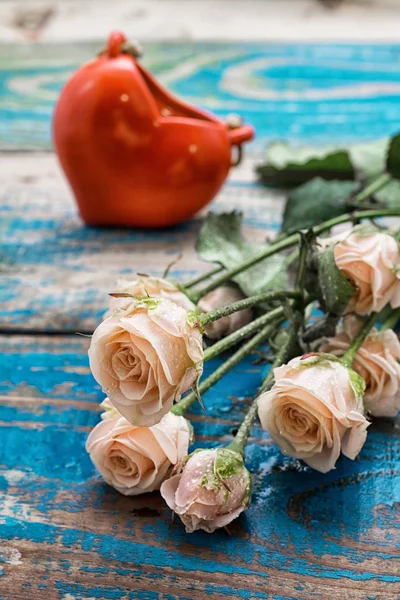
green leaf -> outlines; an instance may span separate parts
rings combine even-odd
[[[338,315],[341,314],[357,290],[344,275],[337,266],[334,257],[334,247],[333,245],[322,252],[318,253],[317,257],[318,265],[318,285],[320,292],[320,299],[325,310],[330,313]]]
[[[267,185],[295,186],[304,183],[317,176],[327,180],[350,180],[362,177],[371,177],[383,172],[385,168],[385,158],[389,141],[385,138],[377,141],[338,147],[331,146],[319,147],[306,146],[300,147],[292,147],[282,141],[274,142],[268,146],[266,152],[265,163],[255,168],[261,181]]]
[[[211,212],[207,215],[205,222],[199,233],[196,245],[196,250],[200,258],[206,261],[221,264],[227,269],[231,269],[246,260],[257,255],[266,248],[265,244],[252,244],[244,238],[241,231],[242,223],[242,216],[240,212],[235,211],[231,213],[222,213],[218,214]],[[265,292],[272,289],[286,288],[287,282],[286,257],[277,254],[261,261],[252,267],[234,277],[233,281],[239,285],[245,295],[249,296]]]
[[[354,169],[346,150],[331,150],[306,147],[292,148],[283,142],[276,142],[267,147],[266,164],[257,167],[257,172],[262,182],[266,184],[293,186],[299,185],[317,176],[327,179],[344,179],[348,180],[354,178]]]
[[[387,172],[391,174],[394,178],[400,179],[400,134],[392,137],[389,146],[386,159],[386,168]]]
[[[386,208],[400,208],[400,181],[396,180],[392,180],[374,195],[375,200],[379,201],[379,204]]]
[[[349,208],[349,200],[351,196],[358,188],[359,184],[353,181],[327,181],[319,177],[317,177],[297,188],[289,194],[284,213],[282,227],[282,231],[291,231],[310,228],[317,224],[345,213]]]
[[[383,173],[386,169],[386,156],[390,140],[388,137],[374,141],[354,144],[348,147],[349,154],[353,165],[359,176],[363,178],[371,178]]]

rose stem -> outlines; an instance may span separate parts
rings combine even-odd
[[[347,367],[351,367],[358,351],[374,325],[379,317],[379,313],[373,311],[370,316],[366,318],[363,325],[358,334],[353,341],[345,353],[339,361]]]
[[[191,280],[185,284],[177,284],[177,286],[181,288],[183,292],[187,294],[189,298],[192,293],[188,288],[192,287],[199,283],[224,270],[224,266],[218,266],[211,270],[201,274],[197,277]],[[296,250],[286,259],[286,266],[290,265],[297,260],[298,256],[298,250]],[[196,294],[196,292],[193,293]]]
[[[304,312],[305,306],[305,278],[306,274],[308,257],[310,249],[310,245],[308,240],[307,240],[306,236],[302,235],[300,241],[299,257],[297,271],[294,288],[299,295],[299,299],[297,302],[296,308]]]
[[[288,333],[287,339],[278,351],[268,374],[260,388],[234,439],[228,448],[239,451],[243,454],[252,427],[256,417],[258,405],[258,397],[272,386],[274,378],[274,368],[280,366],[289,359],[293,348],[297,347],[297,342],[299,330],[304,326],[304,322],[306,307],[310,300],[304,298],[304,282],[306,275],[306,268],[308,255],[310,250],[310,246],[306,238],[302,235],[300,244],[299,261],[295,283],[295,289],[300,296],[295,304],[292,322],[287,329]]]
[[[204,361],[207,361],[215,357],[221,353],[235,345],[249,335],[253,334],[261,328],[279,318],[283,318],[285,313],[283,307],[279,307],[264,314],[250,323],[235,331],[229,335],[215,343],[204,351]]]
[[[300,240],[300,233],[294,233],[267,247],[259,254],[244,261],[235,267],[225,271],[219,276],[212,280],[200,290],[190,290],[189,298],[196,304],[204,295],[220,286],[227,281],[231,279],[241,272],[255,265],[260,261],[281,251],[296,245]],[[370,219],[387,216],[400,216],[400,209],[378,209],[374,210],[356,211],[351,213],[347,213],[331,219],[312,228],[313,235],[318,235],[329,230],[335,226],[350,221],[357,221],[363,219]]]
[[[391,174],[385,173],[380,175],[377,179],[373,181],[363,190],[356,195],[353,201],[353,205],[359,205],[365,200],[384,187],[392,180]]]
[[[400,306],[399,308],[392,310],[391,311],[387,317],[383,322],[381,326],[381,330],[394,329],[399,321],[400,321]]]
[[[354,205],[358,205],[370,196],[386,186],[392,179],[392,178],[388,173],[383,174],[356,195],[353,200]],[[223,268],[222,266],[218,266],[202,274],[186,283],[183,287],[188,288],[192,287],[205,280],[220,272]],[[279,239],[286,239],[287,234],[285,234]],[[352,220],[351,215],[349,215],[347,220]],[[260,260],[265,257],[261,257]]]
[[[276,367],[280,366],[288,360],[290,356],[292,347],[296,341],[300,324],[303,319],[302,313],[297,313],[302,319],[295,318],[295,322],[288,328],[289,334],[287,340],[277,353],[269,371],[257,395],[254,399],[236,435],[231,443],[227,447],[228,449],[239,452],[243,455],[246,444],[257,414],[258,404],[258,399],[261,394],[272,387],[274,376],[273,372]]]
[[[300,295],[298,292],[283,290],[277,290],[275,291],[270,291],[263,294],[259,294],[254,296],[237,301],[229,305],[224,306],[209,312],[197,315],[197,321],[199,325],[203,327],[219,319],[232,314],[236,312],[262,303],[281,299],[290,298],[298,299]]]
[[[283,310],[281,316],[274,319],[275,323],[269,323],[252,338],[244,344],[230,357],[221,365],[207,378],[199,384],[198,391],[201,395],[208,390],[215,384],[230,370],[237,364],[247,355],[261,343],[266,340],[276,325],[276,321],[283,322]],[[172,408],[170,412],[178,416],[183,416],[185,413],[198,398],[198,394],[192,391],[184,398]]]
[[[185,284],[183,286],[184,289],[186,289],[194,286],[203,281],[224,270],[224,266],[217,266],[217,267],[205,272],[190,280]]]

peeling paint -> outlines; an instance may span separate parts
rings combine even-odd
[[[16,549],[12,547],[0,546],[0,562],[6,563],[15,566],[22,564],[21,557],[21,553]]]

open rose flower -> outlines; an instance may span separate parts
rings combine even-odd
[[[195,306],[184,293],[180,290],[171,282],[166,279],[142,275],[138,275],[138,279],[132,280],[119,279],[113,291],[119,293],[126,293],[132,296],[143,297],[147,296],[165,298],[175,303],[188,311],[194,310]],[[105,314],[104,319],[114,314],[116,310],[126,310],[131,302],[131,298],[114,298],[110,298],[109,309]]]
[[[178,401],[182,393],[192,387],[201,375],[203,366],[203,350],[201,332],[189,324],[187,312],[176,304],[168,300],[150,298],[141,300],[133,300],[127,309],[103,321],[93,334],[89,351],[90,366],[94,377],[112,403],[129,422],[136,425],[154,425],[171,409],[174,400]]]
[[[208,338],[215,340],[221,339],[226,336],[251,322],[253,314],[252,310],[249,308],[234,313],[228,316],[221,318],[205,327],[205,332]],[[238,287],[228,286],[221,286],[212,291],[202,298],[198,303],[198,308],[204,312],[209,312],[219,308],[233,303],[245,297]]]
[[[171,471],[172,467],[186,458],[191,440],[191,424],[183,417],[179,417],[171,413],[164,416],[160,423],[151,427],[142,426],[138,427],[132,425],[114,409],[107,398],[101,405],[107,410],[102,416],[103,420],[94,427],[87,441],[86,448],[94,464],[106,482],[122,494],[129,496],[141,494],[159,489],[161,484]]]
[[[391,235],[384,233],[364,233],[356,230],[350,235],[346,232],[328,240],[320,240],[323,246],[334,242],[334,256],[336,264],[345,276],[350,280],[357,290],[348,307],[348,311],[354,311],[360,314],[369,314],[374,311],[378,312],[384,308],[389,302],[394,309],[400,306],[400,255],[399,244]]]
[[[395,417],[400,409],[400,343],[398,338],[392,330],[385,330],[381,331],[373,330],[367,337],[358,351],[353,366],[354,370],[366,381],[366,387],[364,398],[364,407],[372,416]],[[342,356],[346,351],[357,334],[359,329],[359,324],[356,318],[348,316],[344,321],[343,325],[335,337],[329,338],[326,344],[321,347],[321,351],[331,353],[337,356]]]
[[[258,401],[258,410],[261,423],[281,449],[284,454],[302,459],[311,467],[324,473],[334,468],[341,451],[347,457],[353,459],[358,455],[366,439],[366,430],[369,424],[364,415],[362,399],[365,384],[361,377],[351,369],[343,366],[334,355],[313,353],[292,360],[287,364],[274,370],[275,383],[271,389],[261,395]]]
[[[242,511],[246,509],[249,503],[251,488],[251,477],[244,465],[242,456],[238,453],[224,448],[219,449],[196,451],[189,456],[188,460],[181,473],[173,476],[161,485],[161,494],[170,508],[178,515],[184,524],[188,533],[200,529],[210,533],[216,529],[226,526],[232,521],[237,518]]]

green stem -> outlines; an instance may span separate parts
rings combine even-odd
[[[280,366],[290,358],[291,351],[296,341],[298,331],[303,319],[303,313],[297,312],[293,323],[288,328],[289,334],[285,343],[277,353],[273,363],[259,391],[245,417],[234,439],[226,448],[239,452],[243,455],[246,444],[257,414],[258,404],[258,398],[272,386],[274,378],[273,372],[276,367]]]
[[[201,289],[191,296],[191,299],[197,303],[199,299],[209,292],[231,279],[241,272],[253,266],[262,260],[288,248],[292,247],[298,243],[300,239],[300,233],[294,233],[275,243],[268,246],[259,254],[244,261],[235,267],[225,271],[224,273],[210,282]],[[375,209],[377,210],[356,211],[333,218],[313,228],[314,235],[318,235],[329,230],[335,226],[349,221],[367,219],[371,219],[379,217],[400,216],[400,209]]]
[[[244,455],[244,450],[249,436],[255,420],[257,415],[258,405],[258,395],[253,401],[238,431],[236,435],[232,441],[226,448]],[[272,365],[269,373],[269,375],[272,371]],[[273,380],[273,374],[272,377]]]
[[[252,307],[258,304],[288,298],[293,298],[297,299],[300,293],[286,290],[277,290],[275,291],[271,291],[240,300],[229,305],[221,307],[207,313],[203,313],[198,316],[198,324],[204,327],[217,320],[241,310]]]
[[[284,308],[279,307],[261,316],[238,330],[233,332],[224,338],[215,343],[204,351],[204,361],[207,361],[215,357],[257,331],[262,327],[280,318],[284,318]]]
[[[345,353],[341,358],[341,362],[347,367],[351,367],[358,351],[362,345],[372,328],[375,324],[380,313],[373,312],[370,316],[366,318],[363,325],[358,334],[349,347]]]
[[[199,385],[198,392],[203,395],[206,392],[215,384],[229,371],[235,366],[247,355],[261,343],[267,339],[274,326],[274,324],[269,323],[230,357]],[[171,409],[172,413],[178,416],[183,416],[191,406],[198,398],[198,394],[192,391]]]
[[[307,262],[310,249],[310,245],[307,239],[302,235],[300,245],[298,266],[294,288],[298,293],[300,297],[297,303],[298,308],[304,308],[305,304],[305,279],[307,268]]]
[[[360,204],[389,183],[392,179],[391,175],[387,173],[384,173],[372,182],[363,190],[356,195],[352,203],[356,206]]]
[[[381,328],[381,330],[392,329],[394,329],[399,321],[400,321],[400,306],[399,308],[392,310],[385,320],[383,322]]]
[[[393,178],[387,173],[384,173],[355,196],[353,202],[355,206],[359,205],[366,199],[387,185]],[[185,288],[190,288],[220,272],[225,268],[221,266],[217,266],[193,279],[183,286]],[[276,237],[275,243],[287,237],[287,233],[281,233]]]
[[[186,289],[194,286],[209,278],[223,270],[224,270],[224,266],[216,266],[216,267],[204,273],[202,273],[196,277],[188,281],[183,287]]]
[[[217,267],[199,275],[199,276],[191,280],[185,284],[181,284],[177,283],[176,284],[190,299],[196,303],[199,300],[197,291],[188,289],[190,288],[220,272],[226,269],[222,266],[217,266]],[[287,258],[285,265],[287,267],[294,263],[298,259],[299,253],[298,249],[295,249]],[[284,234],[284,238],[285,236],[288,234]]]

